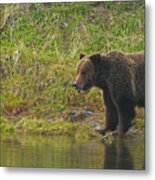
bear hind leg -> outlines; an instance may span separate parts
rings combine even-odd
[[[119,134],[122,135],[126,133],[131,126],[131,122],[132,120],[135,116],[135,107],[133,102],[129,100],[123,99],[123,100],[119,102],[118,109],[119,125]]]

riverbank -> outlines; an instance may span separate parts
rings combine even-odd
[[[4,117],[1,118],[1,125],[0,129],[2,133],[2,134],[9,133],[18,133],[27,134],[44,135],[48,135],[52,136],[59,135],[64,135],[71,136],[78,140],[88,140],[93,138],[97,138],[98,140],[102,140],[102,136],[96,131],[104,128],[104,127],[105,122],[103,117],[103,113],[95,113],[91,111],[86,111],[82,110],[76,111],[75,110],[69,114],[67,115],[71,117],[67,119],[61,119],[53,121],[49,119],[39,119],[27,117],[23,117],[20,119],[12,121],[13,120],[9,120]],[[140,115],[139,113],[139,117],[137,114],[137,118],[135,118],[133,122],[133,126],[132,126],[127,134],[127,135],[131,135],[144,133],[145,124],[144,119]],[[112,133],[108,132],[107,132],[106,136],[110,139],[111,142],[112,138]],[[142,109],[140,112],[141,113]]]
[[[94,130],[104,127],[104,103],[99,89],[93,88],[87,94],[80,94],[71,87],[75,77],[75,67],[79,59],[79,54],[82,52],[89,54],[100,52],[106,53],[113,50],[120,50],[126,52],[134,52],[144,50],[144,1],[138,1],[134,2],[87,2],[62,3],[2,4],[0,18],[1,58],[0,71],[1,85],[0,89],[1,99],[1,130],[3,133],[20,131],[24,133],[45,134],[53,135],[54,134],[66,134],[81,139],[88,139],[99,135]],[[136,117],[134,128],[139,130],[144,128],[144,113],[140,110]]]

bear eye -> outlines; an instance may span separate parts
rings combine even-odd
[[[83,71],[81,74],[84,76],[85,74],[86,76],[86,71]]]

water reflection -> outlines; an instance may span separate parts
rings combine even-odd
[[[110,145],[107,144],[105,147],[104,160],[104,169],[124,169],[128,170],[137,169],[145,169],[144,160],[144,142],[142,137],[137,137],[133,139],[131,137],[129,138],[118,138]]]
[[[126,144],[123,139],[119,139],[116,144],[116,142],[115,142],[111,145],[106,145],[105,148],[104,167],[106,169],[134,169],[133,164],[133,160],[128,148]]]
[[[74,138],[61,136],[57,137],[49,136],[51,137],[33,136],[22,136],[17,135],[13,136],[8,136],[2,137],[1,144],[1,166],[32,167],[71,168],[84,168],[107,169],[144,169],[144,136],[139,136],[132,138],[123,138],[125,139],[116,138],[112,144],[108,144],[99,142],[95,139],[87,142],[77,142]]]

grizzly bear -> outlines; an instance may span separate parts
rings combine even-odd
[[[77,74],[76,79],[73,85],[73,87],[79,90],[88,91],[91,87],[95,86],[99,88],[103,91],[103,97],[105,105],[106,117],[106,125],[104,129],[99,132],[104,135],[107,130],[114,131],[118,127],[118,133],[121,135],[125,134],[131,126],[132,120],[135,116],[135,106],[144,107],[145,103],[145,71],[144,52],[130,53],[129,54],[117,51],[113,51],[106,54],[96,54],[88,56],[89,55],[80,54],[80,60],[77,65]]]

